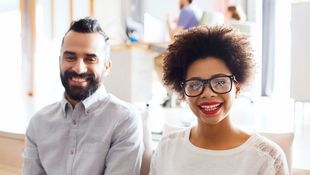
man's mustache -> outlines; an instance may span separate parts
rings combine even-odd
[[[69,79],[73,77],[80,78],[86,78],[88,80],[94,79],[95,77],[95,75],[90,73],[85,73],[79,74],[74,71],[70,70],[71,71],[66,71],[64,74],[64,78],[67,79]]]

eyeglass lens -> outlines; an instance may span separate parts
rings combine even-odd
[[[231,90],[232,82],[231,76],[223,76],[221,77],[215,77],[210,79],[204,80],[195,79],[191,80],[187,80],[184,84],[184,88],[183,86],[186,95],[189,96],[196,96],[200,95],[203,91],[205,87],[205,84],[209,84],[209,86],[213,92],[220,94],[227,93]]]

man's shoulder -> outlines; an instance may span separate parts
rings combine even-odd
[[[62,111],[61,108],[61,102],[56,102],[54,103],[53,103],[42,108],[38,111],[36,112],[32,118],[35,119],[49,118],[50,117],[53,115],[60,115],[58,114]]]
[[[134,127],[132,128],[140,127],[142,123],[141,119],[141,115],[140,113],[134,105],[130,103],[120,99],[109,93],[109,97],[107,102],[103,103],[101,107],[97,108],[99,110],[103,110],[100,112],[104,113],[105,116],[109,118],[109,122],[111,123],[115,123],[117,127],[122,126],[119,128],[129,128]]]
[[[133,105],[132,104],[121,99],[120,99],[112,94],[109,94],[109,97],[108,104],[110,108],[114,108],[116,110],[124,110],[133,111],[134,109]]]
[[[105,104],[107,105],[106,108],[111,112],[116,115],[125,115],[129,117],[136,117],[138,112],[137,110],[132,104],[121,99],[120,99],[112,94],[109,94],[108,102]]]
[[[181,11],[181,12],[188,13],[194,13],[197,9],[197,7],[192,5],[188,5],[190,6],[184,7]]]

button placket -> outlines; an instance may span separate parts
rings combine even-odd
[[[80,114],[80,107],[78,104],[73,111],[72,110],[70,125],[70,146],[68,152],[69,156],[68,161],[68,171],[72,173],[73,168],[74,166],[74,162],[76,155],[78,152],[77,148],[78,140],[78,125]]]
[[[77,125],[77,121],[74,119],[73,118],[72,122],[75,127]]]

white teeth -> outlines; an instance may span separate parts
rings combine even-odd
[[[78,82],[84,82],[86,80],[83,78],[72,77],[72,80]]]
[[[206,106],[206,105],[200,107],[203,109],[207,111],[211,111],[214,110],[220,106],[220,104],[216,104],[214,105],[210,105]]]

